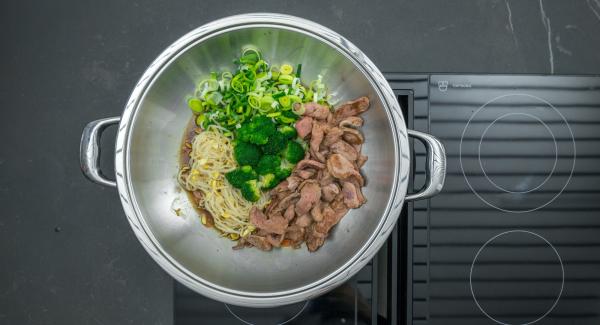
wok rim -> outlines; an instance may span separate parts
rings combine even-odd
[[[366,56],[350,42],[330,29],[305,19],[287,15],[268,13],[254,13],[226,17],[198,27],[180,38],[164,50],[145,71],[133,90],[123,113],[119,127],[115,150],[115,166],[118,192],[127,218],[139,241],[152,258],[171,276],[191,289],[210,298],[231,304],[253,307],[268,307],[288,304],[313,298],[340,285],[356,273],[373,258],[388,237],[396,222],[404,202],[408,181],[408,173],[410,162],[407,132],[400,106],[384,76]],[[395,158],[392,188],[385,207],[376,228],[365,243],[357,248],[350,259],[325,276],[317,278],[309,284],[291,289],[271,292],[255,292],[238,290],[221,286],[199,276],[187,269],[166,252],[149,227],[133,193],[133,183],[131,179],[130,164],[131,131],[135,123],[140,104],[153,84],[167,67],[189,49],[206,40],[221,34],[239,29],[256,27],[270,27],[291,30],[317,39],[332,47],[351,61],[362,73],[372,86],[382,102],[393,136]]]

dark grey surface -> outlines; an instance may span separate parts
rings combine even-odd
[[[159,52],[187,31],[211,20],[231,14],[253,11],[271,11],[293,14],[317,21],[346,36],[369,55],[382,70],[391,72],[574,73],[579,74],[600,73],[600,4],[598,0],[562,1],[536,1],[421,1],[367,2],[283,1],[166,1],[128,2],[114,1],[19,1],[3,1],[0,5],[0,34],[2,42],[0,78],[0,105],[2,109],[0,163],[0,324],[172,324],[172,281],[145,253],[130,230],[115,192],[87,182],[79,172],[78,155],[80,132],[88,121],[108,116],[119,115],[136,80]],[[106,152],[110,150],[110,138],[104,141]]]
[[[600,324],[600,284],[598,277],[600,273],[600,227],[598,195],[600,191],[600,77],[452,75],[444,74],[422,79],[416,92],[414,129],[436,135],[445,146],[447,159],[446,180],[442,192],[432,200],[415,202],[411,229],[413,237],[411,263],[412,312],[406,317],[415,325],[474,325],[495,323],[482,313],[482,309],[500,323],[557,325],[570,324],[585,325]],[[417,178],[424,178],[419,157],[425,157],[425,149],[415,148]],[[448,81],[448,88],[439,87]],[[477,298],[481,311],[472,297]]]

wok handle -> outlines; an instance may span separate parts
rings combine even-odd
[[[438,194],[442,189],[445,181],[446,171],[446,156],[443,144],[435,137],[425,133],[409,129],[407,131],[409,136],[415,138],[420,141],[425,145],[427,150],[426,175],[427,177],[426,184],[422,190],[416,193],[406,195],[405,200],[410,201],[424,199],[432,197]]]
[[[116,183],[114,180],[110,180],[104,177],[99,167],[100,155],[100,140],[103,132],[108,126],[120,123],[120,117],[111,117],[93,121],[87,124],[84,129],[83,132],[80,145],[80,161],[81,169],[85,176],[91,181],[98,184],[111,187],[116,187]]]

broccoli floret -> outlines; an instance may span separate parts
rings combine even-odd
[[[291,168],[280,168],[275,172],[275,176],[276,176],[278,182],[280,182],[284,180],[291,175],[293,169]]]
[[[234,156],[239,165],[245,165],[256,166],[258,163],[262,154],[258,146],[250,143],[244,142],[237,142],[234,148]]]
[[[281,164],[281,160],[278,156],[270,155],[265,155],[263,156],[262,156],[259,162],[256,170],[259,175],[265,175],[270,173],[274,173],[280,166]]]
[[[237,138],[242,141],[251,143],[259,145],[263,145],[268,142],[269,138],[272,134],[276,133],[276,129],[275,125],[270,118],[263,116],[255,116],[251,121],[243,124],[237,131]]]
[[[284,152],[284,158],[289,161],[289,162],[294,164],[298,162],[304,158],[305,152],[304,148],[298,143],[294,141],[289,141],[286,148]]]
[[[255,202],[258,201],[261,195],[261,192],[258,186],[258,181],[255,179],[251,180],[249,180],[243,183],[240,189],[241,191],[242,196],[247,200],[251,202]]]
[[[275,155],[281,152],[286,146],[288,141],[283,134],[277,132],[269,136],[268,140],[266,144],[261,146],[261,148],[264,154],[271,155]]]
[[[291,175],[292,172],[295,165],[284,159],[283,158],[279,167],[275,172],[275,175],[280,183],[282,181],[284,180]]]
[[[243,166],[232,171],[225,174],[226,179],[228,180],[231,185],[237,188],[241,188],[246,181],[250,180],[257,179],[257,173],[253,170],[251,166]]]
[[[299,119],[299,115],[295,114],[294,112],[289,110],[290,111],[283,111],[281,116],[283,116],[287,118],[292,119],[295,121]]]
[[[297,137],[297,132],[295,128],[291,126],[289,126],[285,125],[287,126],[282,126],[279,130],[279,131],[285,138],[289,139],[293,139]]]
[[[279,182],[279,181],[275,174],[271,173],[260,177],[261,188],[264,192],[264,190],[269,190],[275,187]]]

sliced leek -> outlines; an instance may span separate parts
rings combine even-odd
[[[237,65],[235,72],[225,71],[221,73],[212,72],[209,77],[198,82],[193,95],[186,99],[187,105],[196,116],[196,123],[203,128],[214,125],[229,131],[223,134],[233,137],[233,130],[255,115],[264,115],[283,125],[293,124],[304,112],[304,106],[299,104],[314,102],[330,106],[329,101],[331,97],[328,93],[321,75],[309,83],[303,83],[301,79],[302,64],[298,64],[295,71],[291,64],[271,65],[263,58],[261,53],[256,47],[248,46],[243,49],[239,58],[234,61]]]

